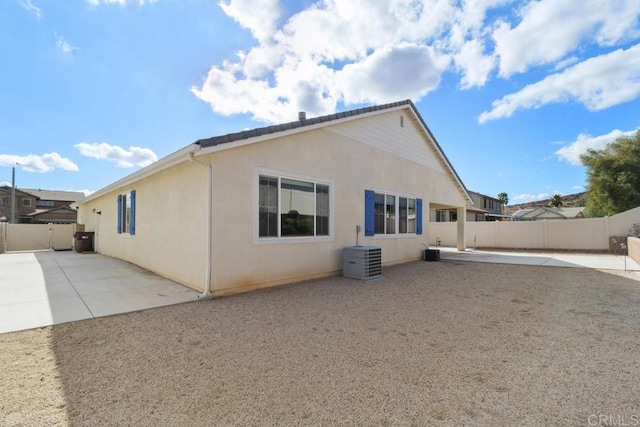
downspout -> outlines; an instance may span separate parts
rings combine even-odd
[[[212,165],[198,160],[194,158],[194,151],[188,153],[188,158],[190,162],[195,163],[204,167],[208,170],[207,203],[207,220],[206,231],[207,239],[207,254],[206,269],[204,289],[203,293],[198,296],[198,298],[211,298],[211,290],[212,260],[212,188],[213,190],[212,181],[213,177],[212,172]]]

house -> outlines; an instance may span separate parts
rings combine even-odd
[[[77,210],[70,207],[71,204],[76,203],[84,198],[84,193],[80,192],[35,189],[21,188],[15,188],[15,194],[16,198],[15,221],[21,223],[75,223],[77,218]],[[0,220],[9,221],[11,217],[11,195],[12,187],[3,185],[0,189]]]
[[[466,207],[466,222],[489,221],[495,221],[511,217],[508,215],[504,215],[503,211],[504,207],[502,202],[496,198],[472,191],[468,191],[473,203]],[[453,222],[457,221],[457,214],[456,210],[448,209],[433,209],[430,214],[430,222]]]
[[[408,100],[308,119],[301,112],[298,121],[234,133],[200,140],[90,195],[79,204],[79,223],[95,233],[95,249],[100,253],[126,260],[200,291],[206,296],[216,296],[341,273],[343,248],[357,244],[381,247],[383,266],[420,259],[424,245],[428,243],[429,222],[422,218],[431,208],[456,209],[462,219],[471,199],[459,177],[412,102]],[[458,221],[458,249],[464,250],[464,221]]]
[[[527,209],[523,209],[516,211],[512,216],[513,221],[525,221],[551,219],[573,219],[584,218],[584,207],[572,207],[568,208],[556,207],[537,207],[539,208]]]

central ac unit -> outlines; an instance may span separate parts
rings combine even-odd
[[[370,281],[382,278],[382,261],[381,248],[372,246],[353,246],[349,247],[345,247],[343,251],[343,276],[364,281]]]

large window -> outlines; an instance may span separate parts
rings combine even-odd
[[[117,200],[117,221],[118,219],[117,230],[118,234],[126,234],[135,235],[135,217],[136,195],[135,189],[128,193],[118,195]]]
[[[369,236],[376,235],[417,234],[421,234],[421,199],[406,197],[401,197],[391,194],[378,193],[368,190],[365,193],[365,235]]]
[[[310,181],[274,176],[259,175],[258,213],[259,219],[258,234],[260,238],[295,237],[307,237],[330,236],[330,185]]]

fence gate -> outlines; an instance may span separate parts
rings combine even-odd
[[[1,248],[7,252],[18,251],[51,250],[72,250],[75,224],[10,224],[4,223],[4,230],[5,248]]]

